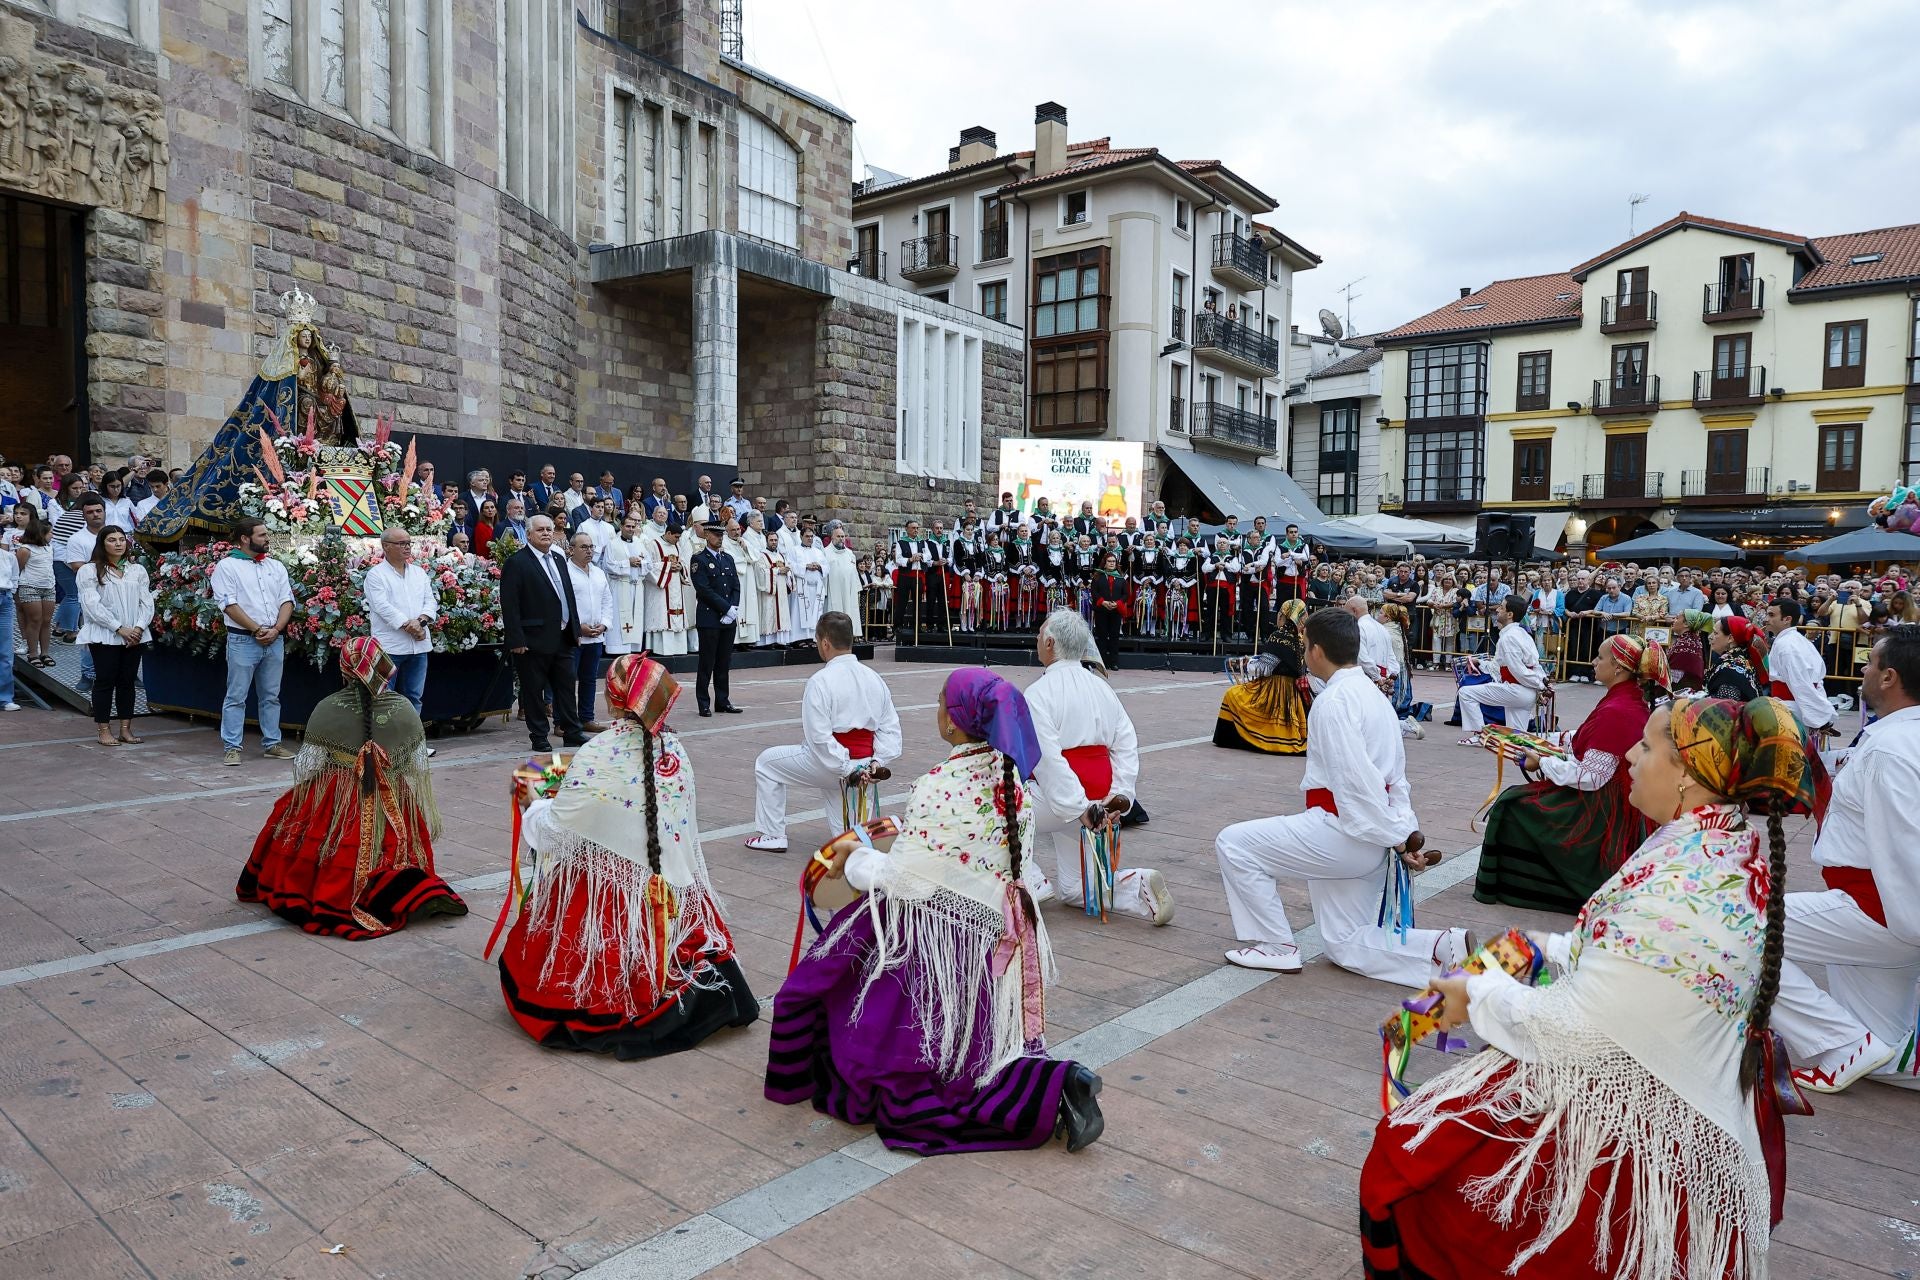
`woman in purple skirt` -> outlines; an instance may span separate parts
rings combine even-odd
[[[1045,933],[1021,879],[1021,852],[1031,841],[1031,820],[1019,802],[1040,754],[1025,699],[1014,686],[981,667],[954,671],[943,691],[937,725],[953,751],[916,783],[893,848],[884,854],[849,834],[826,850],[826,876],[844,876],[863,896],[838,912],[775,997],[765,1096],[786,1105],[809,1101],[818,1110],[854,1125],[872,1124],[887,1146],[924,1155],[1037,1147],[1061,1135],[1072,1152],[1097,1140],[1104,1126],[1096,1098],[1102,1082],[1087,1066],[1045,1057],[1044,983],[1054,976]]]

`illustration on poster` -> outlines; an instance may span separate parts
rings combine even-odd
[[[1130,442],[1069,444],[1035,440],[1009,440],[1002,443],[999,489],[1014,494],[1017,511],[1031,513],[1042,496],[1056,514],[1077,514],[1086,502],[1109,527],[1119,528],[1128,517],[1140,518],[1144,445]]]

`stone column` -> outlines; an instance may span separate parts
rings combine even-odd
[[[738,465],[738,268],[729,260],[695,264],[692,271],[692,334],[694,407],[692,429],[693,459],[707,464]]]

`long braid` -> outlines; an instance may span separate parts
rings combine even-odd
[[[1743,1093],[1751,1090],[1759,1076],[1766,1038],[1770,1033],[1770,1016],[1778,989],[1784,948],[1787,847],[1783,824],[1788,801],[1777,793],[1770,799],[1767,820],[1769,851],[1769,884],[1766,908],[1766,922],[1761,969],[1748,1022],[1748,1040],[1742,1059],[1740,1078]]]
[[[1008,840],[1011,880],[1019,891],[1019,899],[1031,920],[1035,913],[1035,907],[1025,886],[1022,874],[1022,848],[1020,834],[1020,802],[1022,793],[1012,757],[1002,754],[1002,776],[999,785],[1005,798],[1005,806],[1008,825]]]
[[[364,682],[355,680],[361,709],[363,733],[363,744],[374,741],[374,711],[375,695]],[[359,791],[363,797],[373,794],[376,786],[376,761],[372,752],[364,755],[359,782]]]
[[[655,876],[661,874],[661,846],[657,823],[657,809],[654,735],[642,725],[642,752],[645,775],[644,794],[644,818],[646,830],[649,868]]]

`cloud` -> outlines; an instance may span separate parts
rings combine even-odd
[[[1074,140],[1109,134],[1117,145],[1154,146],[1177,158],[1218,158],[1279,200],[1275,224],[1325,258],[1325,266],[1299,276],[1294,321],[1308,328],[1319,306],[1342,310],[1339,287],[1359,276],[1354,322],[1361,332],[1389,328],[1445,302],[1460,286],[1566,268],[1626,238],[1630,193],[1652,194],[1637,214],[1640,228],[1685,210],[1814,236],[1920,220],[1920,101],[1910,54],[1920,43],[1920,8],[1902,0],[1832,0],[1815,8],[1785,1],[1597,0],[1579,5],[1523,1],[1233,0],[1178,6],[1132,0],[1041,5],[1006,0],[904,5],[868,0],[745,0],[748,60],[838,101],[858,119],[856,161],[914,174],[940,169],[963,126],[995,128],[1003,150],[1032,146],[1032,104],[1052,99],[1068,106]]]

